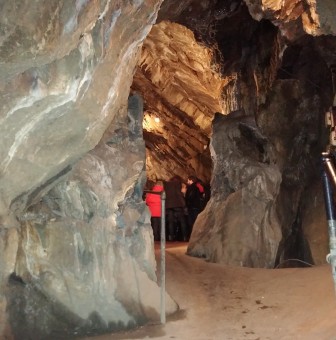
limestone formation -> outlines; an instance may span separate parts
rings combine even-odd
[[[153,241],[147,208],[142,200],[142,192],[145,178],[144,168],[145,150],[140,123],[142,119],[142,105],[136,97],[131,99],[131,108],[129,112],[129,126],[115,122],[110,127],[97,147],[76,163],[66,180],[61,181],[37,203],[29,207],[28,211],[21,216],[22,225],[19,237],[15,271],[11,276],[6,294],[8,306],[9,320],[15,338],[20,339],[29,334],[42,338],[55,336],[61,338],[95,332],[114,331],[138,325],[150,320],[159,320],[160,310],[160,291],[157,286],[155,269],[156,265],[152,249]],[[176,305],[167,294],[167,314],[176,311]],[[31,312],[22,316],[22,308]]]
[[[1,44],[1,91],[2,99],[0,132],[2,137],[1,151],[0,215],[4,218],[8,213],[8,209],[21,213],[34,197],[52,182],[64,174],[65,169],[97,144],[107,127],[126,101],[139,47],[155,20],[160,1],[138,1],[133,5],[126,1],[119,4],[108,1],[97,2],[85,1],[55,1],[52,6],[47,6],[41,1],[36,1],[32,7],[30,1],[11,2],[6,0],[2,5],[1,12],[2,37]],[[16,222],[3,220],[9,228]],[[130,18],[135,18],[132,26],[127,24]]]
[[[21,339],[26,338],[64,338],[78,335],[104,332],[141,324],[147,320],[158,320],[160,306],[159,289],[156,281],[154,253],[148,211],[141,197],[144,183],[144,166],[145,156],[142,135],[142,106],[138,105],[127,112],[127,100],[140,47],[156,18],[161,1],[55,1],[51,3],[25,1],[2,1],[0,16],[1,33],[0,48],[1,73],[0,78],[1,107],[0,116],[0,219],[1,223],[0,260],[0,337]],[[171,313],[178,307],[167,295],[167,312]]]
[[[237,111],[227,117],[217,114],[214,122],[211,146],[214,163],[214,175],[212,179],[212,196],[207,206],[198,218],[192,234],[188,248],[188,254],[196,256],[204,257],[210,261],[230,265],[257,267],[273,267],[281,236],[281,227],[276,215],[276,200],[280,190],[281,174],[278,167],[271,160],[273,156],[267,140],[260,132],[252,120],[245,117]]]
[[[158,320],[159,294],[149,213],[142,199],[142,193],[146,180],[194,173],[205,181],[211,181],[212,196],[206,208],[196,221],[188,250],[190,254],[224,264],[268,268],[281,265],[294,256],[307,262],[322,263],[327,249],[327,235],[319,177],[318,159],[327,142],[327,132],[324,127],[324,114],[333,103],[334,89],[332,70],[336,62],[335,24],[333,18],[335,1],[209,0],[125,0],[13,1],[7,0],[0,3],[0,177],[0,338],[62,338],[110,331],[141,324],[149,320]],[[167,314],[178,308],[167,294]],[[130,92],[142,94],[145,108],[137,94],[128,101]]]
[[[283,35],[290,40],[294,40],[307,33],[314,36],[332,34],[333,36],[336,32],[336,27],[333,14],[336,9],[336,3],[332,0],[324,0],[326,1],[314,0],[302,1],[286,0],[282,1],[278,0],[262,0],[256,1],[248,0],[244,0],[248,7],[253,18],[257,20],[266,19],[270,20],[277,26],[278,26]]]
[[[198,43],[190,30],[179,24],[163,21],[158,24],[154,25],[143,46],[142,52],[134,78],[132,89],[141,93],[145,101],[144,134],[147,150],[147,174],[150,179],[154,180],[158,178],[167,180],[174,175],[179,175],[183,178],[196,171],[203,180],[210,181],[209,168],[211,164],[208,146],[212,119],[215,112],[223,112],[222,91],[226,81],[220,75],[214,62],[212,50]],[[160,117],[160,121],[156,122],[155,117]]]
[[[335,62],[335,38],[324,34],[333,34],[333,25],[330,21],[328,8],[332,9],[333,3],[290,1],[253,1],[220,3],[215,1],[185,1],[175,8],[172,0],[163,2],[158,18],[160,23],[155,25],[144,46],[133,86],[144,95],[146,107],[152,117],[158,116],[165,123],[150,126],[145,118],[144,124],[147,149],[147,161],[148,177],[152,179],[159,177],[166,178],[176,173],[185,178],[188,173],[193,172],[204,180],[210,177],[204,171],[212,172],[210,163],[199,156],[199,167],[193,164],[182,169],[181,155],[189,160],[191,144],[197,147],[203,139],[203,130],[209,123],[203,121],[193,138],[185,134],[186,127],[179,123],[183,117],[191,117],[187,110],[181,110],[179,104],[190,100],[190,93],[200,88],[193,80],[192,75],[188,75],[188,82],[178,78],[186,63],[172,52],[172,42],[162,37],[176,35],[176,24],[167,24],[167,20],[177,22],[192,30],[198,43],[208,46],[213,56],[213,62],[222,82],[220,113],[229,115],[238,110],[245,116],[252,118],[260,134],[265,137],[272,156],[269,161],[281,175],[277,193],[272,196],[272,213],[267,215],[276,237],[269,236],[275,242],[269,247],[267,235],[258,240],[259,244],[251,246],[248,241],[225,252],[227,244],[237,245],[241,232],[249,229],[249,223],[244,223],[251,213],[243,198],[236,194],[226,197],[226,172],[231,172],[230,168],[252,167],[250,171],[258,173],[251,164],[246,164],[245,157],[249,158],[249,149],[245,150],[241,159],[222,167],[217,165],[218,159],[225,158],[228,152],[224,146],[213,148],[212,160],[214,167],[211,184],[213,195],[222,189],[225,211],[220,213],[211,199],[206,210],[197,221],[188,253],[200,255],[217,262],[270,267],[280,265],[290,257],[297,257],[309,263],[322,263],[327,247],[327,229],[323,222],[323,217],[319,218],[319,227],[313,225],[309,216],[324,216],[323,203],[318,206],[305,194],[311,186],[319,184],[318,158],[326,142],[326,131],[323,126],[324,114],[333,102],[331,69]],[[242,207],[240,217],[247,229],[236,221],[237,217],[233,212],[238,205]],[[257,224],[266,235],[269,230],[260,220]],[[322,235],[323,245],[316,245],[316,235]],[[209,137],[214,140],[220,139],[214,129]],[[231,214],[224,226],[221,221],[225,214]],[[213,236],[217,232],[226,236],[219,240]],[[254,255],[249,259],[245,245]],[[267,213],[251,210],[260,217]],[[195,116],[189,126],[199,120]],[[173,82],[166,82],[174,73]],[[168,96],[178,93],[177,99]],[[234,195],[236,204],[230,203]],[[162,105],[162,97],[168,99]],[[269,196],[267,185],[265,195]],[[165,27],[164,35],[160,27]],[[174,72],[178,63],[178,72]],[[233,228],[238,223],[240,228]],[[241,143],[246,143],[243,137]]]

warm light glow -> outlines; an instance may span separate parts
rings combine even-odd
[[[143,125],[143,129],[147,131],[154,131],[161,127],[159,126],[162,124],[157,124],[161,121],[159,117],[156,116],[150,112],[145,111],[144,114]]]

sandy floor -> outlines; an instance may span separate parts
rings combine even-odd
[[[186,249],[186,244],[180,243],[167,244],[166,259],[166,289],[179,305],[181,310],[175,315],[167,319],[166,325],[147,325],[131,332],[100,336],[94,338],[99,340],[116,339],[189,339],[208,340],[212,339],[235,340],[253,340],[280,339],[293,340],[297,339],[314,340],[336,340],[336,301],[330,265],[308,268],[298,268],[271,270],[227,267],[216,264],[208,263],[203,260],[185,255]]]

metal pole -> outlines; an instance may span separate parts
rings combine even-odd
[[[322,158],[324,165],[325,163],[326,171],[324,171],[328,173],[330,178],[331,179],[328,178],[329,185],[330,187],[330,179],[334,182],[333,183],[335,186],[336,188],[336,172],[334,166],[330,157],[329,153],[322,153]],[[332,190],[331,186],[330,189],[331,190]]]
[[[161,241],[160,246],[161,246],[160,250],[161,260],[161,312],[160,314],[161,324],[165,324],[166,322],[166,314],[165,309],[166,311],[165,296],[165,245],[166,241],[165,220],[165,206],[166,194],[164,190],[161,194]]]
[[[333,192],[330,179],[328,175],[332,177],[333,180],[336,184],[335,170],[328,153],[322,153],[322,158],[323,168],[322,175],[324,194],[326,210],[327,219],[328,221],[329,241],[330,252],[327,256],[327,261],[331,266],[334,285],[336,291],[336,217],[333,196]]]
[[[332,83],[334,96],[333,105],[335,108],[336,104],[336,94],[335,96],[336,90],[336,76],[335,78],[336,72],[336,66],[334,65],[331,66],[331,71]]]

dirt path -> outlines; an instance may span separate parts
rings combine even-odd
[[[181,310],[175,316],[168,318],[166,325],[148,325],[131,332],[103,336],[94,338],[99,340],[116,339],[172,339],[215,340],[219,339],[228,340],[276,340],[280,339],[287,340],[303,339],[308,340],[336,340],[336,297],[329,265],[310,268],[298,268],[271,270],[228,267],[211,263],[185,255],[186,249],[186,244],[178,243],[167,245],[166,258],[167,267],[166,276],[166,289],[179,305]]]

